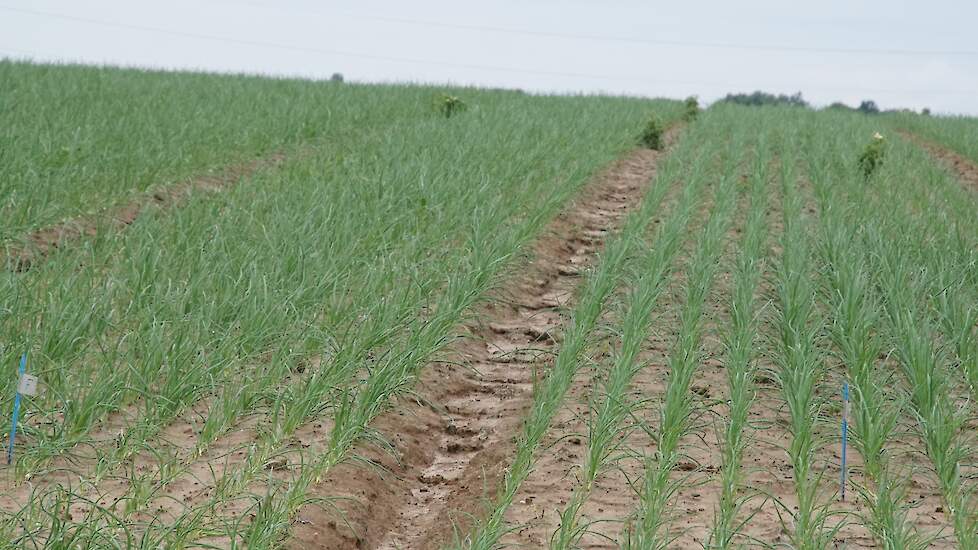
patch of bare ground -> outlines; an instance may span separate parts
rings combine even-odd
[[[139,194],[124,204],[95,214],[83,216],[61,222],[35,231],[8,245],[5,251],[0,248],[0,264],[15,272],[26,272],[59,249],[85,238],[89,238],[108,228],[123,228],[132,224],[142,215],[154,208],[173,208],[183,203],[195,192],[215,192],[227,188],[267,167],[280,165],[287,158],[283,152],[275,152],[265,156],[234,164],[170,184],[160,185],[149,191]]]
[[[978,164],[963,156],[937,143],[907,131],[897,132],[906,139],[925,150],[941,164],[951,171],[967,187],[974,191],[978,192]]]
[[[608,235],[618,229],[629,211],[638,205],[652,182],[660,152],[639,149],[623,157],[589,183],[577,198],[545,230],[530,248],[530,259],[496,289],[446,353],[445,360],[432,363],[421,372],[414,399],[401,398],[392,411],[379,417],[373,426],[393,446],[394,454],[361,444],[355,453],[376,463],[378,468],[350,462],[337,467],[326,479],[310,488],[310,498],[331,498],[331,508],[310,504],[299,509],[288,546],[295,548],[396,548],[409,549],[436,548],[451,541],[456,529],[466,530],[472,517],[482,514],[512,457],[524,414],[532,401],[532,388],[550,365],[561,338],[564,308],[574,302],[581,271],[592,263]],[[675,132],[669,132],[668,141],[675,140]]]

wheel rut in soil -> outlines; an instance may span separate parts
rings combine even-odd
[[[591,400],[603,390],[602,381],[606,376],[613,349],[620,349],[621,341],[613,330],[590,349],[589,364],[579,369],[540,446],[543,450],[533,470],[520,487],[506,515],[507,526],[513,527],[500,538],[502,546],[516,548],[546,548],[560,527],[561,516],[581,482],[582,459],[588,454]],[[690,255],[714,201],[712,188],[705,188],[686,225],[682,243],[662,283],[663,288],[653,308],[653,320],[636,362],[636,371],[629,382],[625,400],[630,403],[646,402],[649,406],[638,407],[632,414],[648,426],[655,426],[658,398],[664,394],[667,358],[674,335],[682,286]],[[643,454],[654,451],[654,444],[644,431],[635,427],[633,420],[625,420],[617,442],[622,455],[615,463],[595,479],[593,487],[580,509],[580,524],[589,526],[579,542],[583,549],[616,548],[625,522],[639,501],[632,483],[638,483],[644,472]],[[665,198],[652,224],[657,225],[678,208],[681,192],[678,185]],[[622,306],[605,311],[602,324],[611,327],[621,327]],[[628,280],[618,290],[618,300],[628,300]]]
[[[34,231],[7,245],[6,250],[0,247],[0,264],[15,272],[26,272],[58,250],[82,239],[93,237],[106,228],[124,228],[132,224],[141,216],[153,208],[169,208],[178,206],[186,201],[193,193],[202,191],[215,192],[227,188],[265,168],[277,166],[286,161],[286,155],[280,151],[262,157],[228,166],[172,184],[160,185],[153,189],[138,194],[126,203],[108,210],[67,220]]]
[[[298,510],[290,548],[354,548],[407,549],[436,548],[451,541],[456,528],[464,532],[473,517],[481,515],[508,466],[525,413],[532,402],[533,386],[550,366],[560,342],[565,308],[574,302],[581,271],[591,264],[608,235],[616,230],[650,187],[661,152],[638,149],[626,155],[592,180],[573,203],[552,222],[530,248],[530,259],[495,290],[447,352],[446,360],[430,364],[419,377],[415,399],[402,399],[392,411],[381,416],[373,426],[394,446],[394,454],[366,446],[357,447],[357,454],[380,465],[375,469],[352,463],[342,465],[309,492],[311,497],[333,497],[331,509],[309,504]],[[669,132],[668,143],[675,139],[675,132]]]
[[[943,146],[912,133],[904,131],[898,131],[899,134],[910,142],[925,150],[940,164],[944,166],[954,174],[964,186],[975,192],[978,192],[978,164]]]

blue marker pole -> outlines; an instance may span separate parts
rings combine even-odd
[[[21,395],[19,389],[20,381],[25,373],[26,371],[27,354],[26,353],[22,355],[20,363],[16,394],[14,404],[12,424],[8,449],[8,466],[12,463],[15,439],[20,409],[21,399]]]
[[[841,434],[842,432],[841,461],[841,499],[845,501],[845,494],[847,471],[847,463],[846,465],[847,453],[848,419],[850,406],[849,395],[849,385],[846,381],[843,386],[843,398],[844,404],[843,409]]]

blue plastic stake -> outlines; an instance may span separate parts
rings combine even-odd
[[[841,460],[841,500],[845,501],[845,493],[847,473],[847,449],[848,419],[850,406],[849,395],[849,386],[846,381],[843,386],[843,398],[844,404],[842,416],[842,433]]]
[[[8,466],[12,463],[17,426],[19,416],[21,400],[21,394],[19,390],[21,380],[26,372],[27,355],[26,353],[22,355],[20,363],[16,394],[14,404],[12,424],[8,449]]]

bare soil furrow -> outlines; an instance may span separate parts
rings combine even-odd
[[[556,218],[532,246],[530,260],[496,290],[441,361],[421,371],[415,400],[404,399],[375,423],[375,428],[394,446],[394,455],[363,445],[357,452],[377,463],[376,469],[352,463],[338,468],[311,491],[311,496],[334,498],[331,509],[309,505],[300,509],[289,546],[297,548],[432,548],[451,541],[456,528],[464,531],[471,517],[480,515],[500,480],[514,450],[514,438],[531,403],[534,384],[551,364],[565,319],[561,312],[573,299],[581,270],[593,261],[607,236],[617,229],[627,213],[638,204],[651,183],[660,152],[638,149],[620,160],[591,182],[573,204]]]
[[[939,162],[954,174],[966,187],[978,193],[978,164],[967,158],[937,143],[907,131],[899,131],[899,134],[909,141],[925,150]]]
[[[186,201],[195,192],[216,192],[232,186],[262,169],[282,164],[286,159],[284,152],[275,152],[262,157],[231,165],[175,183],[160,185],[149,191],[139,194],[124,204],[96,214],[82,216],[37,230],[8,245],[5,250],[0,249],[0,265],[6,265],[11,271],[26,272],[59,249],[64,248],[84,238],[92,238],[102,230],[124,228],[134,223],[140,216],[153,209],[165,209],[178,206]]]
[[[679,251],[671,277],[657,303],[652,328],[644,343],[638,361],[639,368],[630,382],[626,400],[637,405],[634,418],[628,421],[620,443],[621,454],[613,466],[597,477],[590,494],[580,508],[581,524],[588,527],[579,544],[585,548],[616,548],[625,525],[639,502],[636,483],[640,486],[645,470],[645,457],[655,452],[655,443],[637,423],[643,423],[646,429],[654,429],[659,423],[658,411],[667,384],[669,355],[676,337],[688,263],[697,243],[695,238],[715,203],[712,192],[704,191],[707,195],[696,208],[687,227],[687,237]],[[580,373],[569,394],[568,405],[558,412],[553,431],[548,437],[549,447],[536,469],[525,483],[508,518],[517,529],[503,538],[503,542],[530,548],[545,547],[561,522],[557,512],[564,508],[578,481],[575,474],[581,462],[580,453],[586,452],[587,427],[586,422],[587,401],[596,382],[592,373]],[[604,360],[603,354],[594,360]]]
[[[502,537],[501,544],[537,548],[547,546],[560,523],[559,513],[570,500],[576,487],[580,482],[579,473],[583,455],[588,452],[588,433],[587,422],[590,411],[590,401],[606,373],[602,370],[611,361],[610,347],[618,344],[614,335],[605,335],[590,351],[585,363],[592,368],[581,368],[576,372],[561,408],[556,414],[541,446],[542,450],[533,470],[524,482],[506,516],[507,523],[515,528]],[[678,199],[678,189],[672,189],[663,202],[663,206],[651,225],[656,228],[675,206]],[[605,325],[618,326],[621,319],[614,319],[614,312],[608,311],[604,317]],[[602,491],[598,499],[621,497],[621,493]],[[626,296],[625,289],[619,289],[619,296]]]

